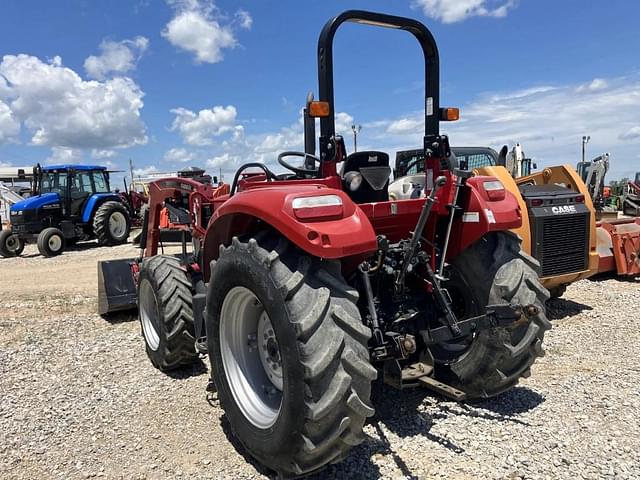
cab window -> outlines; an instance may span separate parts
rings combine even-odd
[[[95,171],[97,172],[93,172],[93,177],[95,185],[95,193],[107,193],[109,192],[104,172],[100,171]]]
[[[52,192],[55,193],[64,194],[66,190],[67,182],[67,173],[46,172],[42,174],[41,189],[41,193],[48,193]]]
[[[80,172],[76,174],[74,184],[75,189],[80,192],[87,193],[92,193],[92,188],[91,177],[89,173]]]

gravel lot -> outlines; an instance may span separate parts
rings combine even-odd
[[[214,398],[206,398],[207,362],[173,377],[161,374],[147,361],[137,321],[132,315],[121,315],[108,322],[96,314],[96,259],[135,256],[134,247],[98,248],[89,244],[55,259],[43,259],[29,246],[23,258],[0,259],[0,478],[268,478],[229,437],[225,416]],[[590,478],[640,478],[640,281],[599,280],[579,282],[569,288],[564,299],[552,302],[549,307],[554,329],[546,337],[547,356],[535,363],[532,376],[515,389],[499,398],[471,405],[452,403],[422,390],[402,394],[382,386],[376,389],[377,416],[366,426],[367,442],[355,449],[349,459],[314,478]]]

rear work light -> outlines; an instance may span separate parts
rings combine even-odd
[[[492,180],[483,182],[483,187],[490,201],[497,201],[504,200],[506,196],[505,188],[501,182],[497,180]]]
[[[292,204],[293,211],[296,218],[303,220],[312,219],[318,219],[332,217],[341,217],[343,213],[343,203],[341,197],[337,195],[323,195],[319,196],[298,197],[293,199]]]

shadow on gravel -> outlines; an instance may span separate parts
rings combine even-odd
[[[548,301],[546,305],[546,311],[548,319],[552,321],[561,319],[578,314],[586,310],[589,311],[594,309],[592,307],[587,305],[570,300],[561,298],[555,298]]]
[[[496,397],[468,404],[460,404],[460,407],[467,410],[469,416],[516,423],[523,425],[529,425],[513,416],[530,411],[542,404],[546,400],[543,396],[527,387],[515,387],[510,390]],[[468,415],[465,411],[462,415]],[[480,408],[485,411],[479,411]]]
[[[173,370],[166,372],[166,375],[173,379],[177,380],[181,380],[202,375],[208,373],[208,369],[202,359],[198,359],[197,361],[192,364]]]
[[[393,460],[405,479],[419,479],[418,475],[412,472],[401,456],[407,452],[396,452],[386,432],[391,432],[401,438],[420,436],[445,448],[456,454],[463,454],[466,450],[449,439],[431,432],[432,428],[437,421],[456,416],[466,416],[495,421],[511,422],[524,425],[529,425],[514,416],[534,409],[546,400],[543,396],[526,387],[517,387],[495,398],[472,403],[457,403],[445,400],[424,389],[407,390],[400,392],[377,381],[372,387],[372,402],[376,408],[376,413],[368,422],[375,430],[375,436],[368,436],[362,444],[352,449],[344,461],[327,467],[318,473],[305,478],[312,480],[323,480],[329,478],[343,478],[347,475],[354,479],[380,478],[381,474],[379,467],[372,459],[378,455],[383,455]],[[261,474],[276,479],[273,473],[261,465],[248,454],[242,445],[234,436],[225,414],[220,417],[220,424],[225,434],[238,453]],[[423,404],[436,409],[433,413],[422,412],[419,408]],[[217,400],[213,400],[213,404],[217,404]]]
[[[128,311],[116,312],[100,315],[102,319],[113,325],[129,322],[137,320],[137,314],[135,310],[130,310]]]

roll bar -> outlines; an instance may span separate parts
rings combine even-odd
[[[320,34],[318,42],[318,65],[319,101],[329,102],[329,116],[320,119],[320,158],[324,160],[334,156],[331,150],[334,146],[331,140],[335,134],[334,89],[333,76],[333,42],[336,31],[345,21],[408,31],[417,39],[422,48],[425,60],[425,137],[438,137],[439,130],[439,57],[436,43],[433,36],[424,24],[413,19],[359,10],[350,10],[342,13],[327,22]]]

